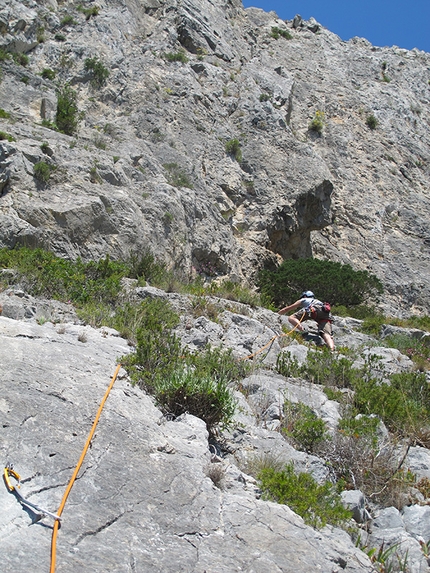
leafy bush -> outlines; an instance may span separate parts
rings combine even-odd
[[[165,59],[170,62],[179,62],[186,63],[188,62],[188,58],[186,55],[185,51],[181,50],[180,51],[172,53],[173,52],[165,53],[164,55]]]
[[[15,63],[25,67],[27,66],[29,62],[29,58],[27,54],[21,53],[14,53],[13,52],[12,57]]]
[[[405,334],[398,334],[384,339],[384,344],[390,347],[398,349],[403,354],[407,355],[414,363],[419,370],[423,371],[430,370],[430,341],[413,338]]]
[[[85,71],[89,73],[91,77],[91,85],[95,88],[100,88],[104,86],[110,74],[109,70],[106,68],[99,58],[94,57],[92,58],[86,58],[84,63],[84,67]]]
[[[52,253],[39,249],[31,249],[24,247],[10,250],[6,249],[0,249],[0,268],[13,268],[16,272],[9,280],[21,284],[31,294],[35,296],[39,295],[65,302],[69,300],[81,306],[89,301],[111,303],[115,301],[121,288],[121,280],[127,273],[127,268],[125,264],[112,261],[107,257],[97,262],[84,263],[79,259],[74,262],[57,257]]]
[[[259,101],[261,102],[270,101],[272,96],[267,93],[261,93],[259,97]]]
[[[304,519],[305,523],[316,528],[323,528],[326,524],[339,525],[351,518],[351,513],[343,507],[340,497],[333,485],[327,482],[320,486],[310,474],[304,473],[296,474],[292,463],[285,466],[285,470],[279,471],[269,468],[263,469],[258,476],[259,483],[265,498],[287,505]]]
[[[182,347],[180,341],[171,330],[177,325],[179,318],[165,300],[145,300],[139,307],[139,324],[136,335],[136,351],[123,359],[124,366],[128,370],[133,381],[154,395],[157,402],[163,410],[176,416],[186,412],[196,415],[205,421],[209,430],[219,423],[227,424],[233,415],[235,406],[228,384],[234,374],[232,353],[209,349],[201,353],[191,354]]]
[[[67,14],[67,15],[64,16],[60,22],[60,26],[62,27],[76,25],[77,22],[74,19],[72,15]]]
[[[211,348],[209,345],[204,351],[190,354],[186,356],[186,363],[196,371],[205,376],[211,377],[215,379],[224,379],[228,378],[233,381],[242,379],[249,373],[250,365],[244,361],[237,361],[234,357],[231,349],[225,350],[218,348]]]
[[[208,430],[221,423],[226,425],[230,422],[235,411],[235,403],[228,386],[229,379],[223,377],[213,378],[196,371],[185,369],[178,369],[166,376],[157,377],[153,390],[158,404],[165,412],[178,416],[186,412],[200,418],[206,422]]]
[[[5,111],[4,109],[0,108],[0,118],[5,119],[9,119],[10,117],[10,113]]]
[[[12,57],[10,53],[5,50],[4,48],[0,48],[0,62],[3,62],[11,58]]]
[[[323,130],[325,122],[325,115],[323,111],[317,110],[315,113],[314,117],[310,123],[309,126],[309,130],[314,131],[320,134]]]
[[[77,10],[85,15],[87,21],[88,20],[93,16],[97,16],[99,13],[100,9],[97,5],[90,7],[86,8],[81,4],[77,5]]]
[[[278,38],[282,37],[289,40],[293,38],[292,34],[287,30],[283,30],[277,27],[272,27],[271,32],[271,37],[275,39],[280,39]]]
[[[227,141],[225,145],[225,149],[227,153],[228,154],[234,157],[237,162],[241,164],[242,158],[242,151],[241,153],[240,143],[238,139],[232,139],[228,141]]]
[[[425,374],[417,372],[407,372],[392,375],[389,382],[380,382],[375,379],[358,379],[354,386],[355,393],[353,403],[358,412],[365,414],[376,414],[383,420],[389,430],[400,436],[413,436],[418,443],[423,440],[427,441],[427,437],[429,425],[428,420],[430,413],[430,390]]]
[[[310,453],[314,452],[317,445],[328,438],[326,423],[316,415],[309,406],[302,403],[293,403],[286,400],[283,407],[284,418],[281,425],[282,431],[288,438],[292,439],[294,445],[299,449]]]
[[[183,365],[183,350],[179,340],[170,330],[179,323],[179,318],[166,301],[157,299],[143,301],[140,306],[140,326],[136,331],[136,352],[124,358],[124,364],[129,370],[133,381],[139,385],[149,390],[153,391],[158,377],[162,378],[168,376]]]
[[[376,129],[377,125],[378,125],[378,121],[374,115],[372,114],[370,115],[368,115],[366,119],[366,124],[369,128],[373,130]]]
[[[261,293],[268,299],[273,301],[277,306],[291,303],[299,298],[304,289],[309,289],[314,291],[320,300],[327,300],[333,305],[357,306],[383,292],[382,284],[377,277],[365,271],[355,271],[351,266],[335,262],[310,258],[306,259],[287,259],[274,271],[264,270],[259,273],[257,281]]]
[[[188,176],[176,163],[167,163],[163,165],[164,169],[168,172],[167,179],[170,185],[178,188],[183,187],[191,189],[194,187]]]
[[[61,89],[57,93],[56,125],[59,130],[60,131],[68,135],[73,135],[77,130],[78,118],[77,94],[68,84]]]
[[[6,132],[2,131],[0,131],[0,140],[6,140],[10,142],[15,141],[15,138],[11,135]]]
[[[53,166],[50,165],[43,161],[36,163],[33,168],[34,175],[37,180],[43,183],[47,183],[49,180]]]
[[[44,68],[41,73],[41,76],[45,79],[54,80],[56,76],[56,72],[48,68]]]

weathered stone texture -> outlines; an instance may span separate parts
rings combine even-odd
[[[120,258],[137,249],[152,248],[156,255],[187,273],[209,262],[219,274],[251,282],[260,266],[288,257],[314,256],[350,263],[357,269],[368,269],[382,279],[387,293],[382,305],[398,314],[423,311],[430,301],[429,214],[429,101],[428,80],[429,54],[415,50],[374,47],[362,38],[344,42],[314,21],[283,22],[275,13],[252,8],[244,10],[240,2],[133,2],[99,2],[99,15],[87,17],[71,3],[10,2],[0,11],[3,33],[0,44],[8,51],[26,53],[30,60],[25,67],[6,59],[0,89],[0,107],[11,115],[0,120],[0,129],[16,139],[0,141],[0,245],[35,244],[47,246],[64,257],[97,258],[107,253]],[[54,121],[58,87],[67,83],[77,91],[79,111],[83,113],[75,136],[66,136],[41,126],[43,120]],[[91,86],[91,76],[84,68],[86,58],[98,57],[109,73],[105,87]],[[47,185],[34,178],[34,165],[41,160],[56,168]],[[240,142],[241,162],[226,153],[225,143],[236,138]],[[324,125],[321,134],[308,129],[316,112],[323,112]],[[272,37],[273,27],[292,33],[292,40]],[[377,119],[376,129],[370,129],[365,122],[370,115]],[[40,77],[46,68],[55,72],[54,80]],[[167,57],[182,53],[186,61],[169,61]]]

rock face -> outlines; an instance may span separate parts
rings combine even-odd
[[[130,385],[122,370],[108,398],[90,448],[63,512],[57,543],[57,571],[65,573],[78,570],[105,571],[230,573],[234,571],[265,572],[309,571],[363,573],[373,571],[367,556],[356,548],[345,532],[327,527],[322,531],[313,530],[287,507],[260,500],[254,480],[236,467],[214,457],[209,447],[207,430],[203,421],[187,414],[171,422],[164,418],[148,396]],[[26,321],[0,316],[0,359],[3,373],[0,406],[2,424],[1,459],[12,463],[22,478],[21,494],[31,502],[53,513],[57,511],[115,367],[115,361],[130,350],[126,342],[109,329],[96,330],[71,322],[38,324],[34,317]],[[26,573],[39,569],[49,570],[52,519],[47,517],[37,521],[35,513],[22,507],[15,496],[2,486],[0,493],[2,512],[0,543],[3,567]],[[275,449],[273,437],[278,439],[278,449],[287,458],[297,457],[297,461],[309,465],[310,456],[294,451],[278,433],[260,431],[259,444],[248,446],[258,448],[265,442]],[[224,490],[216,488],[210,476],[220,466],[226,483]],[[5,313],[17,312],[17,304],[7,306],[3,296]],[[18,297],[23,305],[27,304],[25,297]]]
[[[118,258],[147,248],[187,275],[200,271],[252,282],[257,269],[289,257],[313,256],[344,262],[375,273],[386,285],[385,307],[395,314],[423,311],[430,303],[429,217],[429,53],[374,47],[362,38],[344,42],[313,20],[284,22],[273,13],[251,8],[245,10],[238,0],[228,2],[133,0],[98,2],[96,11],[68,2],[28,2],[8,1],[0,11],[0,47],[16,57],[2,61],[0,141],[0,246],[43,245],[66,257],[97,258],[107,253]],[[77,133],[65,135],[47,128],[56,118],[58,91],[68,84],[77,93]],[[35,175],[35,164],[50,165],[49,181]]]
[[[340,420],[339,403],[327,398],[322,386],[276,374],[272,367],[279,352],[290,352],[299,360],[305,360],[309,347],[294,341],[283,350],[278,341],[258,357],[253,372],[240,382],[241,391],[234,391],[238,405],[232,427],[209,441],[205,422],[187,413],[173,420],[163,416],[151,397],[130,383],[122,368],[106,402],[90,447],[64,509],[57,541],[56,571],[66,573],[87,569],[96,573],[104,571],[227,573],[234,571],[276,573],[320,571],[324,573],[369,573],[374,570],[370,561],[343,530],[327,526],[320,531],[310,527],[287,506],[262,500],[256,481],[246,470],[254,459],[276,459],[278,463],[293,463],[297,471],[309,472],[320,484],[328,479],[329,467],[322,458],[294,449],[279,430],[283,400],[305,403],[324,420],[330,433]],[[56,514],[118,361],[132,349],[113,329],[103,328],[96,330],[79,322],[70,305],[33,298],[16,288],[0,292],[0,363],[2,368],[0,411],[2,434],[0,454],[4,464],[12,463],[22,479],[20,494],[31,503]],[[284,318],[270,311],[241,305],[219,313],[217,323],[202,317],[193,317],[191,298],[151,288],[136,288],[136,297],[165,297],[182,317],[176,333],[192,350],[208,344],[230,348],[240,358],[256,352],[279,332]],[[420,573],[430,570],[419,541],[428,539],[428,506],[408,503],[401,511],[393,507],[369,513],[362,492],[344,492],[344,503],[352,509],[356,523],[367,523],[360,542],[368,548],[393,545],[400,564],[406,559],[409,571]],[[52,519],[22,506],[4,484],[0,489],[2,520],[0,527],[0,550],[4,569],[26,573],[49,568]],[[372,345],[372,354],[381,356],[384,372],[401,372],[411,367],[409,360],[374,346],[375,341],[367,337],[360,340],[364,350]],[[409,450],[407,465],[420,478],[429,476],[430,451],[419,446]],[[351,340],[359,321],[339,318],[334,326],[337,343],[344,346]]]

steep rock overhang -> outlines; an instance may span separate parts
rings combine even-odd
[[[284,259],[291,258],[298,258],[311,255],[310,232],[320,230],[330,225],[331,221],[331,198],[333,191],[333,183],[325,178],[320,184],[297,196],[293,203],[286,205],[280,206],[274,211],[272,219],[268,224],[267,231],[269,240],[267,248]]]

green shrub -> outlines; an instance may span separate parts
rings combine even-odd
[[[372,114],[370,115],[368,115],[366,119],[366,124],[369,128],[373,130],[376,129],[377,125],[378,125],[378,121],[374,115]]]
[[[60,22],[60,25],[61,27],[77,25],[75,24],[77,23],[74,19],[72,15],[70,15],[68,14],[64,16]]]
[[[132,278],[139,279],[141,283],[145,285],[146,281],[156,286],[157,286],[158,281],[163,280],[167,272],[166,265],[156,259],[149,249],[143,249],[139,252],[132,252],[127,259],[127,264],[129,271],[129,276]]]
[[[41,26],[37,29],[37,33],[36,35],[38,43],[42,43],[45,42],[46,39],[45,34],[45,28]]]
[[[361,305],[370,298],[376,298],[377,294],[383,292],[382,285],[378,278],[365,271],[356,271],[349,265],[344,265],[337,262],[309,258],[307,259],[287,259],[274,271],[266,270],[260,271],[257,281],[261,294],[274,302],[276,306],[288,304],[297,300],[304,289],[312,289],[320,300],[327,300],[333,305],[344,305],[350,307]]]
[[[182,348],[179,339],[170,331],[179,323],[179,318],[166,301],[156,299],[143,301],[140,306],[140,318],[141,324],[136,333],[136,352],[124,358],[124,364],[129,370],[133,381],[140,386],[152,391],[158,377],[166,377],[183,366],[183,356],[186,352]]]
[[[41,75],[44,79],[54,80],[56,76],[56,72],[48,68],[46,68],[42,70]]]
[[[245,361],[239,361],[235,359],[231,349],[225,350],[221,348],[213,348],[209,346],[202,351],[186,355],[186,364],[203,376],[211,377],[216,380],[228,379],[234,381],[242,379],[249,373],[250,365]]]
[[[43,119],[41,123],[41,125],[49,129],[51,129],[55,131],[59,131],[58,128],[55,123],[47,119]]]
[[[361,375],[358,369],[353,368],[353,361],[344,356],[336,356],[326,348],[322,350],[310,351],[308,354],[306,363],[302,366],[302,377],[304,377],[310,382],[328,387],[343,388],[353,388],[357,378]]]
[[[425,374],[417,372],[408,372],[390,376],[390,383],[382,382],[372,378],[366,378],[358,379],[354,386],[355,393],[353,403],[358,412],[368,415],[375,414],[380,417],[391,432],[401,436],[413,436],[416,441],[428,440],[430,436],[428,419],[430,414],[430,390]]]
[[[57,299],[64,302],[70,301],[80,306],[88,301],[110,303],[115,301],[121,288],[121,279],[127,275],[127,268],[125,264],[112,261],[107,257],[97,262],[84,263],[79,259],[74,262],[60,258],[49,252],[41,249],[30,249],[23,247],[10,250],[6,249],[0,249],[0,268],[13,268],[16,272],[13,276],[13,282],[20,283],[31,295]]]
[[[10,142],[15,141],[15,138],[11,135],[3,131],[0,131],[0,140],[6,140]]]
[[[166,53],[165,52],[164,57],[167,61],[172,62],[179,62],[186,63],[188,62],[188,58],[186,55],[185,51],[181,50],[180,51],[172,53],[173,52]]]
[[[4,109],[0,108],[0,118],[5,119],[9,119],[10,117],[10,113],[5,111]]]
[[[225,145],[225,147],[226,153],[234,157],[237,162],[240,163],[242,162],[242,152],[240,147],[240,143],[238,139],[232,139],[228,141],[227,141]]]
[[[77,10],[85,15],[85,16],[88,21],[91,17],[96,16],[99,14],[100,9],[97,5],[90,7],[86,8],[81,4],[77,5]]]
[[[89,73],[91,77],[91,85],[95,88],[100,88],[104,86],[110,74],[109,70],[106,68],[99,58],[95,57],[85,59],[84,66],[85,71]]]
[[[48,143],[47,142],[43,142],[40,147],[43,153],[48,154],[50,153],[50,148]]]
[[[167,163],[162,165],[167,172],[167,179],[169,184],[173,186],[178,188],[183,187],[191,189],[194,187],[188,176],[176,163]]]
[[[289,40],[293,38],[292,34],[287,30],[284,30],[277,27],[272,27],[271,32],[271,37],[275,39],[280,39],[278,38],[282,37]]]
[[[320,134],[322,133],[324,127],[325,121],[325,115],[323,111],[317,110],[315,113],[314,117],[310,123],[309,126],[309,130],[314,131]]]
[[[362,416],[350,417],[344,417],[339,421],[338,430],[348,437],[354,437],[355,439],[364,438],[369,441],[373,448],[376,448],[377,442],[377,430],[381,420],[375,415],[371,416],[367,415],[360,415]]]
[[[59,131],[68,135],[72,135],[76,133],[78,124],[78,117],[77,94],[69,85],[66,85],[58,91],[57,96],[56,125]]]
[[[309,406],[302,403],[293,403],[286,400],[283,407],[283,411],[284,417],[281,425],[282,429],[282,433],[292,440],[294,445],[299,449],[309,453],[314,452],[317,445],[328,438],[328,434],[326,425],[323,420],[316,415]]]
[[[66,37],[65,35],[60,33],[56,33],[54,36],[54,39],[58,41],[62,42],[66,41]]]
[[[33,168],[34,175],[37,180],[43,183],[47,183],[49,181],[52,169],[52,166],[43,161],[39,161],[41,162],[36,163]]]
[[[11,54],[4,49],[2,48],[0,48],[0,62],[3,62],[11,58],[12,57]]]
[[[203,375],[199,372],[186,369],[178,369],[166,376],[157,377],[153,391],[157,402],[164,412],[178,416],[184,413],[195,415],[205,421],[209,430],[220,424],[227,425],[231,420],[235,411],[235,403],[232,395],[228,387],[228,379]]]
[[[296,474],[292,463],[285,466],[285,470],[279,471],[269,468],[263,469],[257,477],[265,498],[287,505],[304,519],[305,523],[316,528],[321,528],[328,524],[339,525],[351,518],[351,513],[343,507],[340,497],[333,485],[327,482],[320,486],[310,474],[304,473]]]
[[[14,53],[13,52],[12,57],[16,64],[18,64],[24,67],[26,67],[27,66],[29,62],[29,58],[27,54],[21,53]]]
[[[272,96],[266,93],[261,93],[259,97],[259,101],[261,102],[270,101]]]

